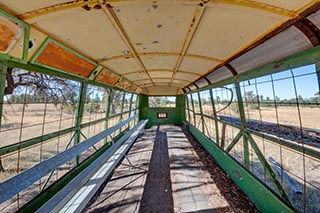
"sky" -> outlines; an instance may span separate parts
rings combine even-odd
[[[301,95],[303,98],[307,98],[314,97],[314,94],[319,91],[317,76],[315,72],[315,65],[310,65],[291,70],[293,71],[297,91],[297,95]],[[279,73],[273,74],[272,77],[274,81],[275,95],[281,99],[288,99],[295,98],[295,92],[293,80],[291,71],[287,70]],[[264,99],[266,99],[266,97],[270,97],[270,99],[273,99],[273,90],[271,80],[271,75],[264,76],[256,79],[257,83],[257,87],[259,95],[263,95]],[[248,91],[252,90],[257,95],[255,84],[255,78],[250,81],[251,87],[248,81],[245,81],[245,90]]]

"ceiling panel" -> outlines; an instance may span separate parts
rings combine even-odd
[[[164,71],[158,70],[160,71],[149,71],[149,75],[153,78],[166,77],[168,78],[168,76],[172,76],[173,72],[174,71]]]
[[[214,67],[219,64],[219,62],[211,60],[207,60],[199,58],[196,58],[184,57],[180,67],[179,70],[188,71],[194,73],[198,75],[202,75],[208,72],[208,70]],[[197,78],[193,79],[196,80],[196,79]]]
[[[216,6],[207,8],[203,16],[197,31],[188,49],[188,53],[203,55],[219,59],[226,59],[257,39],[263,34],[286,19],[286,17],[260,10],[256,10],[252,8],[220,4],[216,4]]]
[[[114,6],[113,9],[125,30],[135,49],[139,52],[180,52],[189,26],[192,20],[194,11],[197,5],[180,5],[177,13],[177,7],[160,3],[158,4],[152,4],[124,6]]]
[[[31,24],[35,27],[43,31],[62,42],[66,44],[70,47],[78,51],[94,60],[106,59],[113,56],[124,55],[124,51],[129,50],[118,34],[113,27],[113,26],[104,13],[102,9],[93,9],[87,10],[82,7],[68,9],[28,19],[27,22]]]
[[[173,70],[177,61],[178,57],[176,56],[142,56],[141,59],[145,66],[147,70],[151,70],[158,69],[158,70],[162,69],[166,70],[168,69]]]
[[[53,0],[55,1],[49,0],[28,0],[26,4],[21,3],[21,0],[1,0],[0,4],[1,8],[4,4],[5,5],[4,7],[12,11],[16,11],[14,12],[18,15],[20,15],[27,12],[46,7],[53,5],[57,5],[62,4],[68,2],[70,2],[70,0]]]
[[[100,63],[115,72],[119,74],[121,74],[131,72],[138,70],[141,70],[141,68],[137,62],[135,58],[128,58],[124,59],[120,59],[107,61]]]

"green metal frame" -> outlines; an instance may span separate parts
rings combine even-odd
[[[216,136],[216,142],[218,146],[222,143],[220,143],[219,132],[219,127],[217,119],[217,115],[216,111],[215,102],[213,96],[212,90],[210,88],[209,92],[210,90],[210,96],[211,102],[213,109],[213,115],[215,119],[214,120],[215,124]]]
[[[255,204],[258,209],[262,212],[295,212],[294,208],[288,203],[284,201],[274,193],[263,183],[255,177],[247,170],[241,165],[222,150],[208,138],[201,133],[195,126],[189,125],[189,129],[191,132],[200,143],[208,152],[218,163],[226,172],[232,179],[248,196]]]
[[[2,121],[2,117],[3,107],[4,99],[5,85],[7,70],[7,66],[5,65],[0,64],[0,127],[1,129]]]
[[[75,121],[74,125],[76,128],[75,136],[74,141],[74,145],[78,144],[80,142],[81,134],[81,124],[83,116],[85,102],[87,90],[87,84],[83,83],[81,83],[78,100],[78,103],[75,115]],[[78,165],[79,163],[79,156],[77,156],[74,160],[74,166]]]

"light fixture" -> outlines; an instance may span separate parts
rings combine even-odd
[[[127,55],[130,53],[127,49],[126,51],[123,51],[124,54]]]

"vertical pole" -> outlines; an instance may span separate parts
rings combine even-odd
[[[130,101],[129,104],[130,102],[129,107],[129,117],[128,115],[129,119],[131,117],[132,103],[133,97],[133,93],[131,93]],[[130,123],[132,122],[128,123],[128,127],[130,130]]]
[[[110,105],[112,98],[111,100],[112,89],[108,89],[109,92],[107,100],[106,108],[105,119],[105,123],[104,128],[106,129],[108,128],[108,124],[110,111]],[[107,138],[106,139],[105,137],[104,142],[107,143]]]
[[[203,114],[202,104],[200,94],[200,92],[198,92],[199,108],[200,106],[201,119],[202,127],[201,125],[202,131],[202,133],[205,133],[204,121]]]
[[[247,126],[246,125],[245,113],[243,103],[240,86],[238,82],[235,82],[235,89],[236,91],[238,104],[240,116],[241,122],[241,129],[243,133],[247,132],[246,131]],[[244,133],[243,136],[243,144],[244,158],[244,162],[245,168],[249,170],[250,165],[249,158],[249,152],[248,139]]]
[[[123,119],[123,115],[124,103],[126,93],[127,92],[123,91],[122,101],[121,104],[120,117],[120,121],[124,120]],[[122,132],[122,128],[120,128],[120,134]]]
[[[0,130],[1,128],[2,120],[3,106],[4,100],[5,84],[6,77],[7,71],[7,66],[3,64],[0,64]]]
[[[193,123],[192,126],[193,124],[196,128],[196,121],[195,110],[194,105],[193,96],[194,95],[190,94],[192,106],[193,112]]]
[[[83,115],[85,101],[87,84],[83,83],[81,83],[80,92],[78,100],[78,105],[77,107],[75,116],[76,116],[75,120],[75,124],[76,130],[74,140],[74,145],[78,144],[80,142],[81,132],[81,123]],[[77,166],[79,163],[79,156],[76,156],[74,160],[74,166]]]
[[[317,62],[315,65],[318,82],[318,92],[320,98],[320,62]]]
[[[213,113],[215,125],[216,135],[216,142],[218,146],[220,145],[219,130],[218,122],[217,119],[217,115],[215,105],[215,101],[214,101],[212,89],[209,89],[210,93],[210,97],[212,106],[213,108]]]

